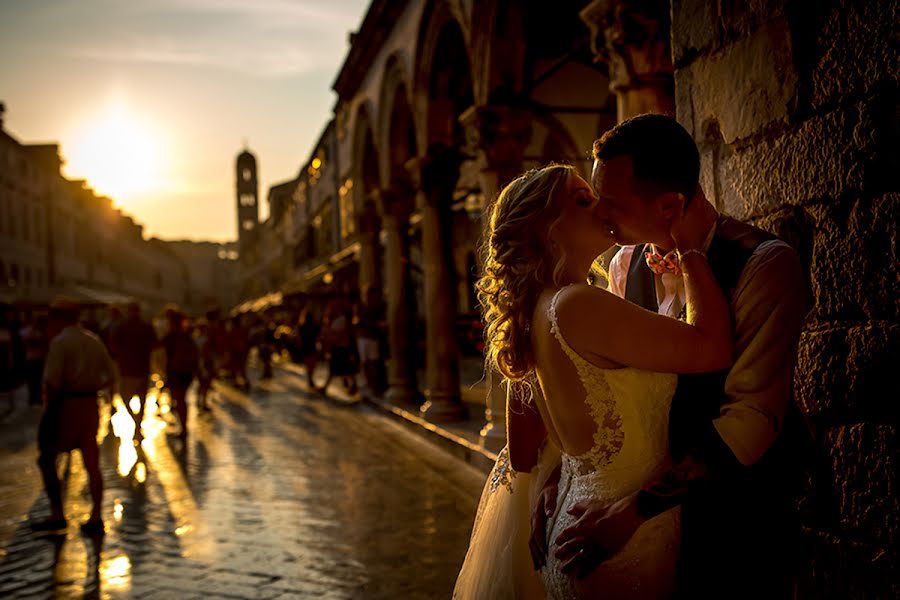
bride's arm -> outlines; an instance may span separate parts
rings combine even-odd
[[[727,368],[732,364],[733,338],[730,308],[700,248],[715,219],[715,212],[706,201],[692,203],[685,217],[673,225],[672,233],[678,249],[682,254],[682,266],[687,302],[687,323],[654,313],[593,286],[583,285],[571,286],[560,295],[557,306],[557,317],[560,329],[568,343],[588,360],[595,358],[603,367],[610,361],[623,365],[656,371],[683,373],[706,372]]]
[[[518,472],[530,472],[537,463],[540,448],[547,435],[543,422],[534,401],[525,402],[522,394],[511,392],[513,386],[524,386],[525,384],[507,384],[507,436],[511,467]],[[532,383],[534,389],[533,393],[540,393],[536,384]]]

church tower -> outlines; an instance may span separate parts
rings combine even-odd
[[[258,202],[258,188],[256,158],[246,149],[238,155],[236,162],[236,185],[238,228],[238,237],[240,252],[242,256],[245,250],[253,241],[259,221]]]

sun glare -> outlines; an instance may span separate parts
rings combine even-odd
[[[109,196],[119,205],[126,204],[136,196],[159,188],[162,151],[159,139],[150,126],[129,112],[121,105],[116,105],[104,112],[97,120],[88,122],[77,134],[74,145],[62,148],[67,160],[66,171],[69,176],[87,179],[88,185],[99,194]]]

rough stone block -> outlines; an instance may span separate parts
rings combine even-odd
[[[844,539],[828,533],[815,531],[806,531],[804,535],[804,563],[799,576],[797,598],[801,600],[864,600],[896,598],[900,596],[900,584],[895,577],[895,566],[900,559],[897,552]]]
[[[801,96],[808,110],[815,111],[823,106],[832,105],[847,97],[867,95],[881,81],[897,79],[900,68],[900,29],[897,25],[900,20],[900,3],[889,1],[873,1],[841,0],[836,2],[824,3],[812,11],[806,3],[800,2],[790,6],[788,16],[794,41],[794,55],[800,77]]]
[[[900,415],[900,403],[891,399],[900,397],[900,382],[893,371],[900,362],[900,325],[893,322],[881,321],[862,326],[842,327],[822,327],[804,331],[801,336],[794,379],[795,398],[802,411],[819,420],[833,423],[853,421],[898,422]]]
[[[672,0],[672,47],[674,64],[678,67],[685,65],[696,56],[716,50],[732,42],[748,36],[757,31],[767,23],[784,16],[784,0],[746,0],[735,2],[710,2],[706,0]]]
[[[898,460],[900,440],[895,426],[862,423],[857,425],[839,427],[826,431],[823,441],[830,460],[839,507],[840,521],[838,525],[843,535],[850,539],[863,540],[870,544],[891,547],[900,541],[900,498],[898,491],[900,467]],[[895,398],[885,399],[892,402]]]
[[[672,18],[671,30],[672,32],[671,41],[674,63],[677,68],[693,56],[713,46],[717,39],[716,6],[706,0],[673,0],[671,8]]]
[[[812,254],[811,281],[819,318],[831,320],[843,318],[874,320],[900,318],[900,257],[898,253],[898,223],[900,219],[900,194],[892,193],[873,200],[863,199],[855,202],[837,201],[811,209],[817,219]]]
[[[861,102],[847,108],[808,120],[777,135],[759,138],[755,143],[744,146],[723,145],[718,164],[718,178],[722,204],[726,212],[744,220],[755,215],[761,216],[779,209],[784,204],[804,204],[816,199],[840,197],[848,191],[864,189],[866,171],[873,162],[877,149],[874,130],[876,122],[868,103]]]
[[[730,143],[753,135],[771,123],[785,120],[792,112],[791,106],[795,96],[796,75],[792,61],[790,35],[786,21],[782,19],[768,24],[756,32],[728,46],[719,52],[696,60],[683,70],[690,71],[690,79],[676,77],[676,100],[676,104],[690,102],[693,123],[688,128],[695,132],[704,131],[709,121],[718,121],[725,143]],[[677,89],[687,81],[691,81],[689,96]]]

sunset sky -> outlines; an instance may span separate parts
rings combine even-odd
[[[43,0],[1,0],[0,5],[0,100],[6,104],[4,128],[22,143],[59,142],[65,163],[64,176],[87,179],[94,189],[113,198],[117,205],[145,226],[145,236],[227,241],[236,237],[234,161],[245,141],[258,160],[261,199],[270,185],[294,178],[330,117],[336,98],[330,87],[349,49],[347,34],[361,24],[369,0],[81,0],[74,2]]]

